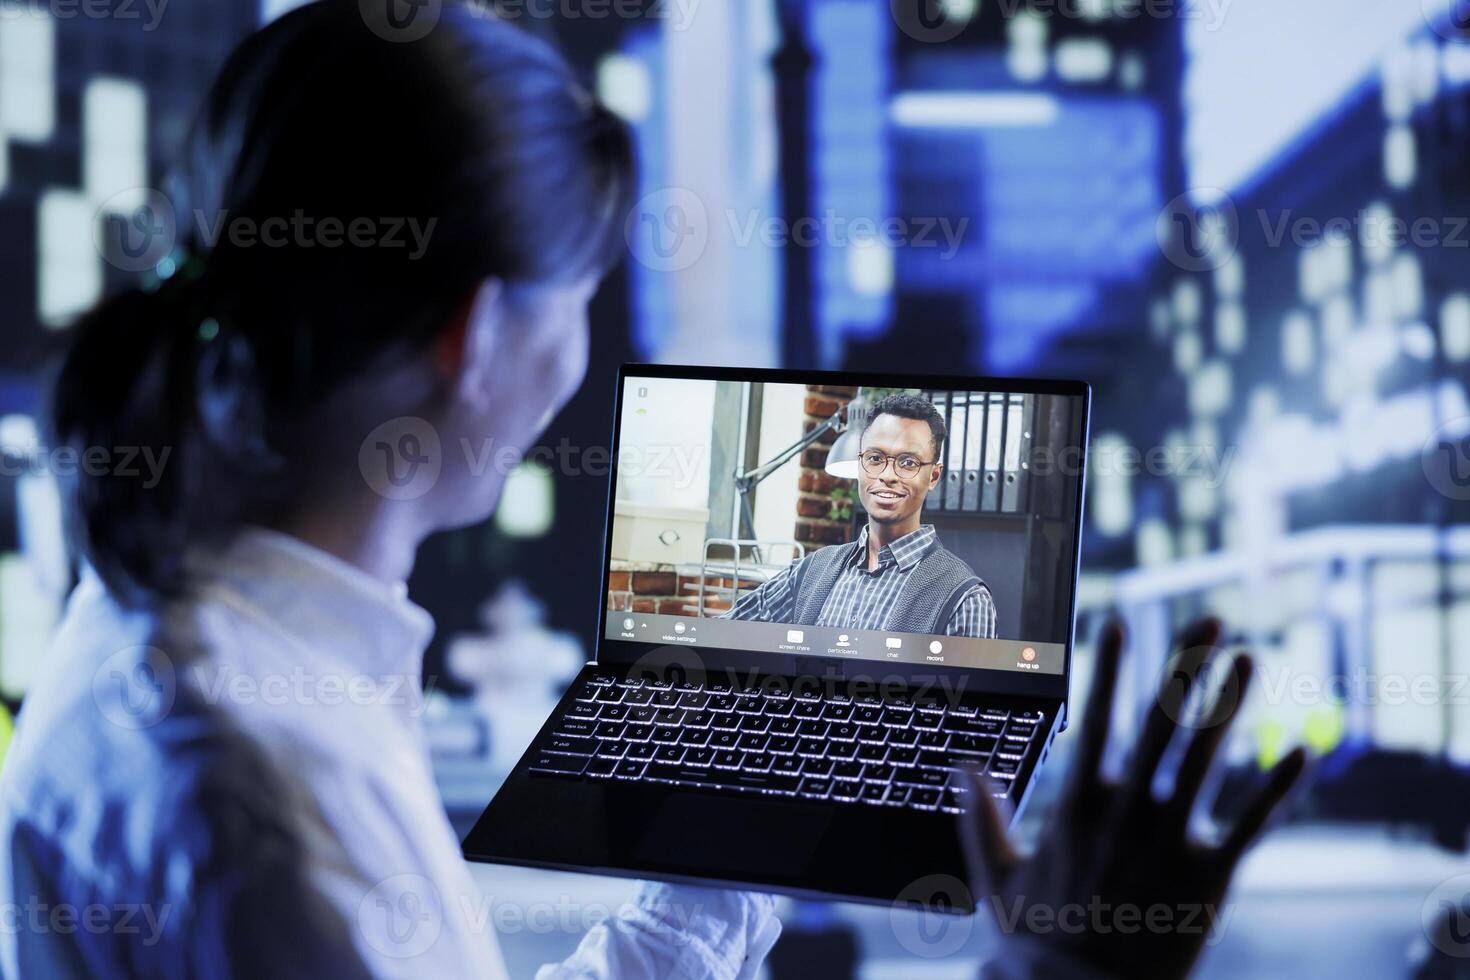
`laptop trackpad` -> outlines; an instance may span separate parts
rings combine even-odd
[[[633,852],[636,859],[658,864],[678,863],[695,858],[701,867],[734,872],[779,873],[798,874],[807,867],[831,820],[830,809],[790,805],[774,801],[675,794],[662,804],[641,836]],[[730,844],[738,828],[770,827],[774,832],[762,833],[745,848]]]

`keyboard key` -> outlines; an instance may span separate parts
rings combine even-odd
[[[831,792],[832,783],[830,779],[807,777],[801,784],[799,791],[800,795],[804,797],[818,799],[825,799]]]
[[[711,727],[715,729],[728,730],[734,730],[738,728],[740,724],[741,716],[731,713],[716,713],[711,722]]]
[[[603,673],[594,673],[587,678],[586,683],[593,686],[605,686],[614,684],[617,679],[614,675]]]
[[[598,756],[592,758],[588,763],[584,771],[586,775],[597,777],[606,777],[611,775],[620,761],[611,757]]]
[[[881,723],[890,728],[901,727],[907,727],[912,719],[913,715],[912,711],[901,711],[890,708],[884,711]]]
[[[886,743],[888,731],[889,730],[879,725],[866,725],[860,727],[858,731],[858,740],[867,743],[881,744]]]
[[[793,717],[803,720],[820,718],[823,710],[824,705],[820,702],[814,701],[797,701],[792,713]]]
[[[594,700],[598,702],[607,703],[618,703],[622,700],[624,693],[623,689],[613,686],[606,686],[598,688],[594,696]]]
[[[896,771],[894,778],[894,783],[942,788],[947,784],[950,774],[948,770],[928,767],[904,767]]]
[[[791,716],[795,704],[789,700],[773,700],[767,699],[762,712],[768,716],[777,717]]]
[[[827,734],[830,723],[820,719],[801,721],[799,726],[798,735],[809,738],[824,738]]]
[[[735,769],[740,768],[744,755],[740,750],[726,750],[724,751],[716,751],[712,766],[723,769]]]
[[[567,717],[585,719],[595,719],[598,715],[600,710],[600,706],[592,703],[578,702],[570,706],[567,711]]]
[[[865,781],[888,783],[893,780],[896,773],[895,767],[884,764],[868,764],[864,770],[864,777]]]
[[[954,754],[947,751],[929,750],[922,750],[919,754],[917,761],[920,765],[950,768],[983,768],[989,756],[970,754]]]
[[[629,713],[629,707],[622,704],[607,704],[602,707],[600,718],[609,721],[621,721],[625,719]]]
[[[675,744],[668,744],[657,747],[655,758],[656,761],[663,762],[676,763],[681,761],[685,752],[685,747]]]
[[[871,706],[858,706],[854,711],[852,718],[856,723],[867,725],[875,724],[881,720],[883,713],[882,708]]]
[[[691,709],[702,709],[706,707],[710,699],[708,694],[700,692],[688,692],[681,695],[678,702],[680,707]]]
[[[596,755],[600,757],[621,758],[625,754],[628,744],[615,740],[605,739],[599,741],[596,750]]]
[[[797,733],[800,727],[801,723],[793,718],[775,718],[771,723],[768,730],[773,734],[788,735],[793,735]]]
[[[797,750],[798,755],[814,757],[819,757],[823,756],[829,744],[821,739],[803,738],[798,741]]]
[[[771,736],[766,747],[768,752],[779,754],[791,754],[796,752],[798,741],[794,736]]]
[[[680,724],[686,728],[708,728],[712,722],[714,717],[713,713],[706,710],[699,710],[695,711],[687,711]]]
[[[637,707],[629,710],[627,717],[628,722],[639,724],[652,724],[657,716],[659,709],[648,707]]]
[[[834,781],[832,785],[831,799],[854,800],[858,798],[862,791],[862,784],[855,782]]]
[[[940,790],[927,787],[916,787],[910,790],[908,801],[909,806],[927,809],[933,809],[938,803],[940,796]]]
[[[634,759],[638,759],[646,761],[653,758],[657,747],[651,743],[630,743],[625,754],[625,758]]]
[[[554,736],[546,741],[545,746],[546,751],[565,754],[590,755],[595,751],[597,744],[595,739],[583,737]]]
[[[823,708],[821,717],[827,720],[835,722],[846,722],[850,720],[854,709],[850,703],[829,703]]]
[[[674,743],[679,739],[680,733],[680,728],[669,726],[659,726],[654,729],[652,740],[659,743]]]
[[[801,756],[791,755],[775,756],[771,768],[772,772],[780,773],[795,774],[800,772],[803,760]]]
[[[689,728],[681,728],[679,736],[679,742],[687,746],[702,746],[708,743],[710,738],[710,733],[707,729]]]
[[[834,764],[831,760],[807,757],[803,765],[802,771],[804,775],[826,777],[832,775]]]
[[[943,724],[944,729],[957,734],[1000,736],[1005,726],[1003,721],[985,717],[975,718],[945,717]]]
[[[887,761],[900,766],[908,766],[915,762],[919,750],[912,747],[898,747],[890,746]]]
[[[1022,762],[1021,758],[1008,756],[997,753],[992,759],[988,772],[994,775],[1012,775],[1018,772]]]
[[[645,724],[629,724],[625,726],[622,738],[626,741],[633,741],[646,742],[651,738],[653,731],[653,726]]]
[[[852,761],[836,762],[833,772],[833,777],[840,780],[860,780],[864,767],[864,763]]]
[[[939,729],[946,716],[939,714],[928,714],[916,712],[911,723],[911,727],[920,731],[929,732]]]
[[[888,751],[887,746],[881,745],[864,744],[859,746],[857,757],[864,761],[877,763],[882,762],[886,759]]]
[[[709,766],[713,761],[715,750],[707,748],[687,748],[683,759],[684,765],[703,766]]]
[[[594,733],[596,726],[595,722],[583,719],[564,718],[559,720],[557,728],[559,734],[584,737],[590,736]]]
[[[913,728],[894,728],[889,731],[888,743],[892,746],[915,746],[921,733]]]
[[[761,773],[768,771],[772,768],[773,756],[768,753],[758,752],[747,752],[742,763],[742,771]]]
[[[948,732],[940,731],[928,731],[919,733],[917,744],[921,749],[942,749],[946,747],[950,737]]]
[[[579,756],[542,752],[533,755],[529,767],[532,772],[563,775],[580,775],[587,764],[588,760],[586,756]]]
[[[892,806],[899,806],[903,805],[907,802],[910,791],[909,787],[901,785],[894,785],[889,788],[889,794],[885,801],[886,804]]]
[[[855,757],[859,747],[859,743],[852,741],[830,741],[827,748],[827,757],[837,759],[851,759]]]
[[[994,750],[996,746],[996,738],[989,736],[953,734],[950,739],[949,750],[956,753],[987,754]]]
[[[716,750],[725,749],[733,749],[738,747],[740,735],[737,731],[714,731],[709,733],[708,745]]]
[[[771,720],[768,716],[754,714],[740,716],[739,729],[746,732],[760,733],[766,731]]]
[[[613,774],[616,778],[627,779],[637,779],[641,777],[645,769],[645,763],[637,760],[624,760],[618,764]]]
[[[770,736],[764,734],[746,733],[739,736],[738,747],[747,751],[763,751],[769,742]]]
[[[623,704],[631,706],[646,706],[650,704],[653,698],[655,692],[643,689],[628,690],[623,697]]]
[[[885,801],[889,788],[888,784],[882,783],[865,782],[861,784],[860,798],[864,802],[872,804],[881,804]]]
[[[1029,709],[1015,712],[1012,716],[1013,719],[1038,723],[1044,719],[1044,712],[1034,709]]]

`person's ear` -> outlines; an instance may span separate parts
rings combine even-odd
[[[931,491],[935,489],[940,481],[943,469],[943,465],[939,463],[935,463],[932,467],[928,490]]]
[[[435,367],[446,382],[454,385],[468,369],[475,369],[474,354],[478,345],[484,345],[495,333],[503,314],[504,284],[498,279],[491,277],[482,281],[464,297],[433,343],[432,354]]]

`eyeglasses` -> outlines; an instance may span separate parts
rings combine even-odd
[[[870,449],[862,452],[859,457],[862,468],[869,476],[879,476],[886,470],[889,460],[893,461],[897,475],[906,479],[916,476],[922,467],[935,464],[938,460],[926,461],[911,453],[901,453],[893,456],[875,449]]]

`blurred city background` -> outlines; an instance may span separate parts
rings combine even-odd
[[[1470,34],[1462,3],[1432,0],[513,0],[503,13],[553,40],[638,135],[642,198],[626,227],[631,253],[594,302],[593,364],[584,388],[545,435],[547,449],[608,445],[616,368],[624,360],[1085,378],[1097,387],[1073,693],[1088,684],[1092,640],[1106,615],[1123,615],[1134,639],[1123,694],[1135,709],[1150,699],[1174,629],[1201,612],[1220,614],[1261,665],[1215,781],[1227,799],[1298,741],[1318,755],[1314,784],[1244,866],[1202,976],[1410,976],[1431,958],[1470,965],[1470,925],[1450,911],[1466,899],[1470,780],[1470,448]],[[143,189],[158,186],[211,77],[237,39],[290,4],[270,0],[0,0],[0,695],[15,712],[72,581],[41,417],[47,374],[76,314],[131,277],[95,247],[102,222],[129,218]],[[427,664],[428,722],[446,805],[459,826],[474,818],[587,654],[597,627],[606,473],[528,462],[515,471],[494,522],[430,541],[410,586],[440,624]],[[968,975],[984,951],[984,928],[853,906],[790,905],[771,973],[887,977]],[[486,890],[512,906],[593,910],[617,904],[625,881],[477,868]],[[553,915],[505,929],[502,942],[516,976],[571,949],[578,932]],[[1033,841],[1067,757],[1065,735],[1018,830]]]

